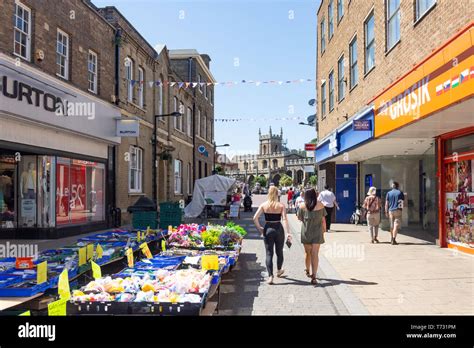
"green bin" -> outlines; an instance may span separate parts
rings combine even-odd
[[[160,204],[160,210],[159,227],[162,229],[167,229],[170,225],[174,227],[178,226],[182,223],[183,219],[183,210],[180,206],[180,202],[164,202]]]

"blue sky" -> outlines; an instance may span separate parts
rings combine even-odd
[[[320,0],[191,0],[93,0],[94,4],[100,7],[108,5],[116,6],[145,38],[151,45],[166,44],[169,49],[192,48],[211,56],[211,70],[217,81],[266,80],[281,80],[314,79],[316,66],[316,13]],[[306,117],[314,113],[314,107],[308,106],[308,100],[315,98],[315,82],[306,82],[298,84],[268,85],[236,85],[231,87],[215,86],[215,118],[262,118],[257,121],[228,123],[215,122],[215,136],[217,144],[230,143],[230,147],[225,149],[229,156],[258,151],[258,127],[262,128],[262,133],[266,134],[270,125],[275,133],[282,127],[290,148],[300,148],[316,136],[314,128],[297,124],[302,120],[269,120],[274,117]]]

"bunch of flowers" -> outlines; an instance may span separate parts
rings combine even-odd
[[[206,226],[202,225],[194,224],[181,224],[177,229],[173,230],[168,239],[168,243],[171,245],[183,247],[199,247],[203,246],[203,243],[201,233],[206,230]]]

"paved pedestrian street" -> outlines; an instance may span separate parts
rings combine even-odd
[[[389,233],[385,231],[380,232],[380,244],[370,244],[366,227],[343,224],[333,224],[334,232],[325,234],[326,242],[321,248],[317,287],[311,285],[304,272],[304,249],[300,241],[299,229],[301,225],[294,214],[289,214],[289,222],[294,238],[292,247],[284,249],[284,263],[285,275],[281,278],[275,278],[275,285],[266,284],[265,253],[263,241],[253,224],[251,213],[243,213],[239,222],[249,231],[243,243],[242,254],[236,267],[223,282],[221,292],[220,315],[346,315],[383,314],[387,315],[432,314],[474,314],[474,265],[472,256],[439,247],[425,240],[400,234],[398,247],[388,244]],[[253,195],[254,206],[262,202],[266,196]]]

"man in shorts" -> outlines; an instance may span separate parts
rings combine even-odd
[[[394,181],[392,184],[392,190],[387,193],[385,203],[385,215],[389,218],[390,222],[391,230],[391,245],[399,245],[396,241],[397,234],[401,227],[402,219],[402,213],[404,198],[404,194],[399,189],[399,183]]]

